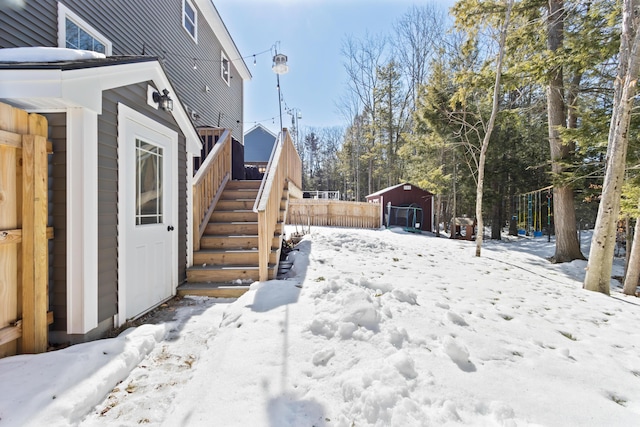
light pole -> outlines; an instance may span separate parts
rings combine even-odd
[[[296,147],[300,152],[299,135],[299,120],[302,119],[302,114],[299,108],[294,107],[292,108],[287,109],[287,113],[292,116],[292,126],[296,127],[295,128],[296,134],[295,142],[296,140]]]
[[[283,127],[282,120],[282,98],[280,89],[280,85],[279,76],[282,74],[286,74],[289,70],[287,63],[287,56],[283,54],[278,54],[276,49],[273,59],[273,64],[272,69],[277,75],[277,84],[279,103],[280,132],[282,132]]]

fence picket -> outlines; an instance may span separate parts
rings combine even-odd
[[[342,201],[330,199],[291,199],[289,204],[287,224],[298,225],[330,226],[356,228],[379,228],[381,225],[380,210],[380,205],[370,203]]]

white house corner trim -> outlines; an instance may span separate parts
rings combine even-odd
[[[193,266],[193,252],[194,254],[193,242],[194,238],[193,233],[193,181],[193,161],[194,157],[192,153],[187,153],[187,163],[186,168],[187,172],[187,186],[186,190],[187,200],[187,219],[186,230],[187,260],[186,258],[187,267]]]
[[[98,144],[97,113],[85,108],[69,108],[67,112],[67,248],[66,256],[67,274],[67,334],[85,334],[98,326],[98,197],[97,148]]]

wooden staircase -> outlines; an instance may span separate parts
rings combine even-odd
[[[229,181],[224,188],[201,238],[199,251],[194,252],[193,266],[187,270],[187,282],[178,288],[178,295],[192,295],[231,298],[239,297],[249,289],[249,283],[259,280],[258,223],[258,214],[252,210],[262,181],[245,180],[243,181]],[[281,204],[281,214],[272,240],[269,258],[269,279],[275,278],[277,271],[281,245],[282,225],[287,201],[285,192]]]

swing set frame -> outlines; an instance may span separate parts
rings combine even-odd
[[[554,186],[548,186],[533,191],[517,195],[514,203],[517,214],[513,216],[517,219],[517,225],[518,235],[525,236],[541,237],[543,234],[543,216],[542,211],[545,204],[547,209],[546,222],[546,227],[549,233],[551,228],[551,220],[553,213],[552,206],[553,194],[552,190]],[[543,201],[543,193],[545,193],[546,202]]]

